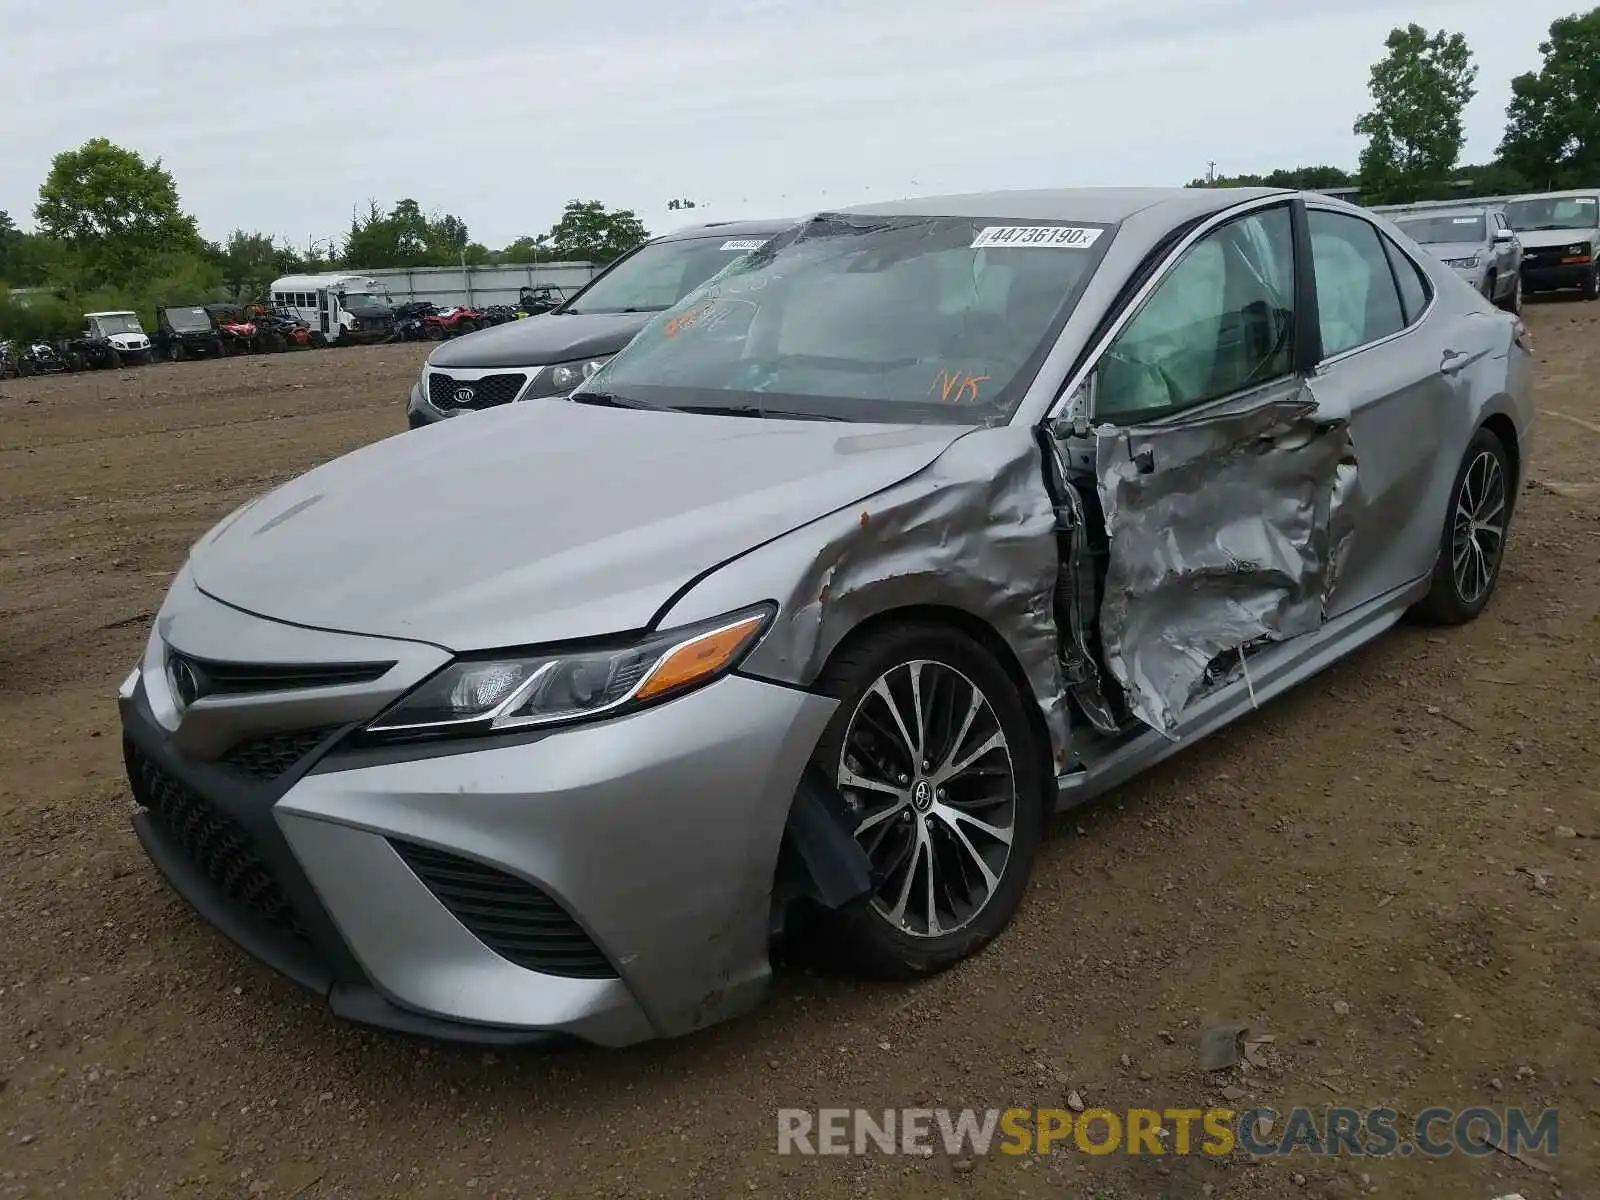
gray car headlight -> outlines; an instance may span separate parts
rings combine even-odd
[[[1475,256],[1470,257],[1446,259],[1444,264],[1450,267],[1464,269],[1469,269],[1476,268],[1479,264],[1479,259]]]
[[[457,660],[417,687],[366,727],[368,737],[386,742],[454,736],[478,736],[618,715],[681,695],[731,672],[757,642],[775,613],[775,605],[765,604],[709,621],[649,635],[628,642],[558,651],[482,656]]]

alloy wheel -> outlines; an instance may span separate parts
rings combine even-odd
[[[1452,539],[1452,564],[1454,581],[1459,598],[1466,606],[1476,604],[1493,584],[1503,554],[1507,495],[1505,472],[1498,456],[1488,450],[1479,450],[1462,477],[1454,511]]]
[[[874,878],[873,908],[895,931],[918,938],[938,938],[969,926],[994,896],[1009,860],[1017,821],[1017,783],[1011,747],[988,696],[964,674],[942,662],[920,659],[889,668],[862,694],[843,736],[837,782],[856,818],[855,838],[868,855]]]

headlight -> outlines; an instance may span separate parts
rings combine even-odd
[[[529,397],[563,395],[572,390],[596,373],[607,362],[606,357],[590,360],[558,364],[545,368],[536,376],[528,393]]]
[[[732,671],[758,640],[776,610],[768,604],[699,624],[653,634],[629,643],[553,652],[487,656],[458,660],[416,688],[368,726],[365,733],[386,742],[453,736],[468,736],[562,724],[628,712],[683,694]]]
[[[1568,246],[1564,252],[1564,256],[1588,256],[1591,251],[1589,242]]]
[[[1444,264],[1450,267],[1464,269],[1469,269],[1476,268],[1480,262],[1475,255],[1471,257],[1446,259]]]

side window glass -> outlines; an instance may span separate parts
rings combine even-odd
[[[1360,218],[1314,209],[1308,212],[1324,356],[1331,356],[1378,340],[1402,330],[1407,325],[1395,279],[1375,227]]]
[[[1200,404],[1287,374],[1293,361],[1293,239],[1289,208],[1285,205],[1254,213],[1223,225],[1189,248],[1112,343],[1098,365],[1096,416],[1112,419],[1144,419]]]
[[[1432,294],[1428,282],[1417,265],[1388,238],[1384,237],[1382,241],[1391,263],[1393,272],[1399,287],[1405,321],[1408,326],[1416,321],[1427,306]]]

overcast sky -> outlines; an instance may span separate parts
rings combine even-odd
[[[1479,95],[1467,112],[1469,162],[1493,155],[1513,74],[1535,68],[1549,21],[1579,6],[1569,2],[1324,0],[698,0],[694,3],[364,0],[245,5],[187,0],[0,0],[0,206],[26,227],[52,154],[99,135],[164,161],[206,236],[219,240],[235,227],[287,236],[299,244],[344,233],[354,205],[414,196],[425,209],[454,212],[490,248],[547,229],[570,197],[635,208],[653,232],[689,223],[664,206],[675,195],[701,200],[705,217],[785,216],[820,207],[939,192],[1080,184],[1180,184],[1204,172],[1211,158],[1223,174],[1325,162],[1353,168],[1360,145],[1350,126],[1365,104],[1368,72],[1390,27],[1410,21],[1465,32],[1480,65]]]

